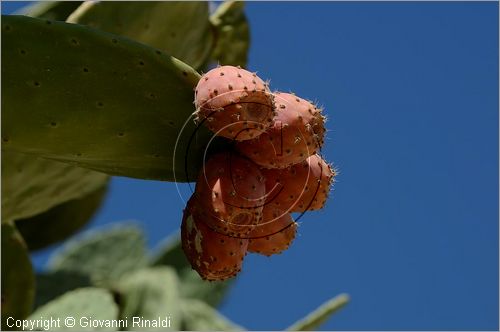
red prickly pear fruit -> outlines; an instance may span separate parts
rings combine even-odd
[[[321,110],[316,107],[311,103],[292,94],[284,93],[274,93],[275,106],[277,113],[273,120],[273,125],[262,134],[255,139],[237,142],[237,148],[244,155],[251,159],[257,164],[265,168],[285,168],[291,165],[301,162],[311,155],[317,152],[322,147],[325,132],[324,125],[325,118],[321,114]]]
[[[236,276],[241,270],[242,263],[247,251],[248,239],[243,239],[233,238],[219,233],[213,230],[207,225],[207,221],[199,213],[201,208],[196,200],[190,198],[184,211],[181,229],[182,248],[193,269],[197,271],[201,278],[211,281],[224,280]]]
[[[205,164],[198,177],[195,193],[197,199],[204,208],[202,214],[211,222],[210,226],[215,230],[224,234],[239,237],[245,237],[261,217],[262,210],[265,199],[265,179],[258,166],[248,159],[231,152],[224,152],[212,156]]]
[[[266,179],[266,190],[268,191],[266,204],[273,206],[287,212],[302,212],[322,209],[326,201],[332,184],[336,174],[334,170],[320,155],[316,154],[309,157],[304,161],[298,164],[293,165],[285,169],[261,169]]]
[[[202,122],[217,135],[236,140],[246,140],[254,138],[261,134],[265,129],[271,125],[274,114],[273,99],[267,84],[255,74],[241,68],[232,66],[222,66],[211,70],[202,76],[195,90],[196,122]]]
[[[265,205],[263,212],[263,216],[262,220],[250,234],[248,249],[249,252],[257,253],[268,256],[280,253],[288,248],[296,236],[297,225],[292,218],[290,214],[281,210]]]

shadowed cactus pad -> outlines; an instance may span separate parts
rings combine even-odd
[[[22,238],[13,225],[9,223],[1,224],[1,282],[2,286],[1,293],[1,306],[2,330],[11,330],[6,325],[8,316],[16,319],[22,319],[26,318],[32,309],[35,283],[34,276],[30,260],[26,246]]]
[[[16,220],[16,225],[25,240],[30,251],[42,249],[50,245],[61,241],[77,232],[81,228],[88,222],[100,207],[108,187],[104,185],[93,192],[83,197],[71,200],[54,207],[43,213],[26,219]]]
[[[215,42],[209,19],[209,3],[202,1],[132,1],[125,4],[119,1],[103,1],[101,2],[85,2],[68,18],[67,22],[87,25],[100,30],[127,37],[163,51],[189,64],[194,68],[199,68],[208,58]]]
[[[26,154],[9,151],[2,151],[2,163],[1,167],[2,177],[2,221],[15,220],[34,216],[66,201],[79,198],[93,192],[106,183],[109,177],[104,174],[73,166],[63,163],[49,160]]]
[[[34,309],[45,304],[69,291],[79,288],[87,287],[91,287],[92,285],[90,278],[88,275],[75,272],[63,271],[57,271],[53,272],[36,273],[36,288]]]
[[[31,5],[24,8],[17,12],[18,14],[22,15],[53,20],[64,21],[81,3],[81,1],[38,1]]]
[[[250,29],[244,11],[245,1],[224,1],[211,16],[210,20],[217,32],[217,42],[212,57],[222,65],[229,65],[245,67],[247,62],[250,36]]]

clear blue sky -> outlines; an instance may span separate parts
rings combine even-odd
[[[415,330],[498,330],[498,233],[498,121],[498,3],[428,3],[324,3],[271,3],[253,2],[246,5],[252,36],[249,67],[271,82],[273,89],[296,92],[300,96],[318,101],[325,107],[328,118],[328,137],[323,153],[341,170],[333,194],[324,211],[307,214],[302,220],[298,237],[288,252],[276,257],[247,256],[243,272],[221,310],[229,318],[250,329],[282,329],[332,296],[345,291],[351,295],[353,301],[325,325],[324,329]],[[142,221],[152,245],[179,229],[183,205],[173,184],[117,178],[112,181],[110,195],[91,227],[115,221],[133,219]],[[43,266],[48,251],[33,256],[36,266]],[[23,4],[4,4],[4,14]]]

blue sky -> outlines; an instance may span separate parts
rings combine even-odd
[[[283,91],[293,91],[300,96],[317,101],[325,107],[329,131],[323,153],[341,171],[325,210],[307,214],[301,221],[298,238],[288,251],[276,257],[247,256],[243,272],[220,311],[248,329],[282,329],[329,298],[344,291],[351,295],[352,302],[324,325],[324,329],[361,330],[443,330],[498,330],[498,210],[498,2],[387,2],[381,3],[351,2],[273,3],[253,2],[246,5],[252,36],[249,67],[271,82],[272,88]],[[135,219],[142,222],[152,245],[179,229],[183,205],[174,184],[115,178],[104,206],[90,227],[115,221]],[[36,267],[42,266],[47,256],[47,250],[34,256]],[[22,4],[3,4],[5,14]]]

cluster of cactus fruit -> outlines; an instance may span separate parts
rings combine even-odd
[[[289,213],[302,213],[323,208],[335,176],[335,171],[319,154],[325,135],[325,118],[318,107],[311,102],[289,93],[271,92],[268,84],[255,74],[239,67],[229,66],[219,66],[203,75],[195,89],[196,122],[206,126],[216,135],[231,140],[232,144],[228,150],[210,156],[199,173],[195,190],[185,208],[181,228],[182,247],[191,265],[203,279],[214,281],[228,279],[240,272],[245,255],[249,252],[268,256],[280,253],[287,249],[295,238],[298,225]]]
[[[233,281],[207,282],[203,281],[227,279],[237,273],[247,251],[270,255],[286,250],[297,233],[297,226],[290,213],[319,209],[324,205],[335,171],[318,155],[324,136],[324,120],[319,110],[310,103],[291,94],[275,93],[256,75],[235,66],[246,66],[251,31],[241,1],[226,1],[216,6],[206,1],[50,1],[36,3],[13,15],[2,15],[1,31],[2,43],[2,126],[1,329],[9,331],[8,318],[38,320],[42,317],[62,320],[66,317],[132,320],[135,315],[151,320],[169,313],[173,330],[243,330],[215,310],[230,289]],[[181,231],[149,253],[142,228],[125,223],[70,238],[92,219],[106,197],[108,184],[112,176],[171,182],[194,182],[198,178],[196,189],[185,210]],[[313,330],[349,301],[347,295],[340,295],[289,327],[288,330]],[[30,253],[64,241],[66,245],[56,250],[43,270],[33,268]],[[216,63],[227,65],[201,75]],[[178,176],[178,170],[184,170],[186,177]],[[193,89],[196,93],[195,109],[193,105]],[[198,125],[191,120],[194,111]]]

